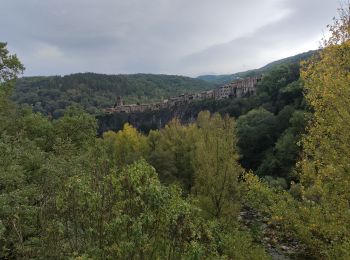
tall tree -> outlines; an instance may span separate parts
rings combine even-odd
[[[334,23],[329,28],[331,35],[328,39],[324,39],[322,51],[305,65],[301,75],[305,82],[306,98],[315,113],[308,129],[308,134],[304,136],[302,143],[304,156],[300,162],[301,173],[300,177],[304,190],[303,195],[306,201],[311,202],[310,211],[315,212],[321,210],[323,215],[318,215],[319,222],[314,231],[314,236],[318,243],[330,242],[336,252],[348,252],[347,257],[349,259],[350,243],[350,166],[349,161],[350,153],[350,35],[350,5],[348,4],[339,11],[340,17],[334,19]]]
[[[177,181],[184,187],[185,191],[190,191],[193,184],[193,171],[194,173],[192,162],[198,130],[194,124],[187,125],[182,125],[178,119],[174,119],[163,129],[159,131],[152,131],[148,137],[152,149],[149,158],[150,163],[155,167],[160,176],[161,180],[167,183],[171,183]]]
[[[6,47],[7,47],[7,43],[1,42],[0,43],[0,84],[5,83],[17,78],[18,75],[23,72],[24,68],[24,67],[15,54],[10,54]]]
[[[17,76],[23,72],[24,67],[15,54],[10,54],[7,48],[7,43],[0,42],[0,122],[0,131],[2,131],[5,126],[4,124],[5,118],[13,118],[15,111],[14,105],[9,99],[10,94],[11,96],[13,84],[13,80],[17,78]]]
[[[270,112],[263,108],[260,108],[249,111],[246,115],[241,116],[237,121],[237,134],[239,138],[238,143],[240,150],[242,154],[242,165],[246,168],[255,170],[261,163],[264,158],[264,154],[268,148],[272,147],[274,143],[276,138],[277,126],[277,122],[276,118],[273,113]]]
[[[236,218],[239,206],[239,187],[238,178],[244,172],[238,162],[239,157],[236,145],[235,122],[227,116],[222,117],[218,114],[211,115],[207,110],[198,115],[197,123],[200,133],[200,139],[197,143],[194,162],[195,176],[195,182],[194,191],[199,199],[201,206],[210,217],[220,218],[225,217],[229,217]]]
[[[301,73],[302,79],[305,84],[305,97],[313,112],[312,118],[308,125],[307,132],[302,138],[302,157],[298,164],[298,170],[300,177],[300,184],[292,185],[290,193],[284,192],[273,193],[269,188],[254,180],[250,186],[250,190],[260,190],[259,194],[254,193],[253,201],[258,200],[256,207],[267,206],[272,217],[272,222],[278,222],[285,232],[293,235],[301,242],[306,249],[305,253],[313,259],[350,259],[350,166],[349,162],[350,154],[350,80],[350,4],[340,10],[340,15],[329,28],[331,33],[330,38],[323,41],[323,45],[319,52],[311,60],[304,64]],[[294,118],[296,124],[301,120]],[[278,144],[279,149],[285,145]]]
[[[103,138],[108,141],[113,145],[113,149],[114,155],[117,161],[117,166],[124,166],[132,163],[135,161],[145,157],[148,150],[148,145],[146,137],[140,133],[133,127],[130,124],[126,123],[121,131],[116,132],[110,131],[104,133]]]
[[[302,77],[305,81],[306,95],[307,100],[314,111],[313,119],[308,129],[308,134],[303,138],[304,156],[301,162],[302,170],[302,182],[308,188],[321,191],[322,190],[332,193],[335,192],[343,198],[349,200],[350,198],[348,191],[348,181],[350,181],[350,167],[349,163],[350,153],[350,109],[350,19],[350,5],[347,8],[340,11],[340,18],[334,20],[334,25],[329,26],[332,36],[328,39],[324,40],[324,45],[318,56],[315,56],[304,68],[302,72]],[[315,198],[322,199],[323,195],[314,193]],[[335,185],[336,189],[330,187],[326,187]]]

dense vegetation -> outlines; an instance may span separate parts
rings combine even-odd
[[[1,85],[0,104],[1,108],[0,143],[1,148],[0,175],[0,230],[1,258],[9,259],[28,258],[126,259],[235,258],[267,258],[263,249],[254,243],[251,234],[239,225],[237,218],[239,211],[241,186],[237,176],[243,172],[237,161],[238,156],[234,136],[234,121],[228,117],[223,118],[217,114],[212,116],[207,112],[201,114],[196,124],[183,126],[174,121],[166,130],[153,132],[147,137],[141,134],[134,128],[126,124],[123,130],[118,132],[106,132],[102,138],[96,138],[97,125],[94,117],[74,107],[69,108],[60,119],[51,121],[42,115],[16,105],[9,100],[10,81]],[[154,162],[163,174],[172,168],[164,168],[157,162],[166,163],[176,171],[181,182],[182,169],[189,167],[194,170],[191,182],[186,186],[194,189],[184,191],[174,183],[167,185],[162,184],[155,169],[149,162]],[[216,187],[205,181],[208,177],[216,179]],[[212,153],[206,153],[207,145],[216,145]],[[181,144],[171,142],[186,136]],[[172,149],[161,153],[165,144]],[[209,173],[216,168],[215,175]],[[203,152],[207,158],[203,162]],[[170,137],[167,142],[165,135]]]
[[[80,73],[64,76],[34,77],[25,77],[17,80],[13,95],[13,99],[17,102],[23,104],[27,104],[33,107],[33,111],[42,113],[57,118],[63,115],[65,108],[71,105],[78,104],[84,107],[87,112],[94,114],[103,108],[112,107],[115,103],[118,96],[122,96],[127,103],[147,103],[178,95],[187,92],[197,92],[214,88],[214,84],[197,79],[180,76],[143,74],[127,75],[107,75],[91,73]]]
[[[329,26],[331,37],[323,41],[323,48],[319,55],[315,56],[303,66],[301,75],[305,85],[306,100],[312,109],[313,115],[307,129],[307,135],[303,135],[301,143],[303,152],[297,166],[300,182],[293,184],[289,192],[281,192],[273,191],[258,181],[255,177],[251,176],[251,191],[253,206],[263,212],[267,213],[276,224],[281,225],[282,233],[291,235],[301,241],[310,257],[321,259],[350,259],[350,223],[349,170],[350,134],[348,121],[350,117],[349,101],[350,97],[349,79],[350,49],[350,5],[340,11],[340,18],[335,20],[333,25]]]
[[[263,79],[257,87],[257,95],[248,97],[229,100],[208,100],[187,104],[180,107],[153,112],[147,112],[130,115],[120,114],[98,116],[101,132],[109,129],[116,130],[121,130],[125,122],[130,123],[147,134],[151,129],[160,129],[175,116],[183,123],[192,123],[200,111],[207,110],[213,113],[218,112],[223,116],[227,114],[237,119],[237,129],[238,145],[241,156],[240,161],[243,167],[249,170],[253,170],[260,176],[275,184],[286,188],[292,180],[297,182],[298,178],[293,171],[300,149],[296,144],[304,132],[310,113],[303,96],[303,83],[300,77],[300,64],[296,63],[282,64],[264,75]]]
[[[221,101],[209,100],[189,104],[177,111],[168,110],[156,112],[147,112],[132,116],[122,115],[102,115],[98,117],[100,127],[99,134],[109,129],[121,130],[126,122],[130,123],[147,134],[150,129],[155,129],[163,127],[175,116],[183,123],[193,122],[200,111],[207,110],[213,113],[218,112],[223,116],[227,114],[237,119],[238,146],[241,154],[240,162],[244,168],[253,170],[260,176],[279,186],[285,187],[289,186],[290,181],[297,181],[298,177],[294,174],[293,169],[300,150],[296,144],[305,128],[308,115],[306,106],[303,96],[303,84],[300,78],[300,60],[309,57],[311,53],[306,53],[270,64],[264,67],[266,72],[259,86],[257,95],[252,97]],[[213,86],[200,81],[184,77],[146,74],[112,76],[88,73],[58,77],[40,77],[24,78],[17,80],[13,97],[19,104],[31,104],[33,111],[49,115],[56,119],[63,115],[65,108],[73,104],[79,104],[88,112],[94,114],[101,108],[113,105],[118,94],[130,100],[150,101],[154,98],[179,93],[186,90],[198,90]],[[255,72],[260,74],[262,69]]]
[[[253,109],[236,120],[231,117],[205,111],[200,113],[195,121],[185,125],[176,119],[160,130],[152,130],[146,136],[127,123],[119,132],[109,131],[96,138],[97,122],[93,116],[74,106],[67,109],[60,119],[51,119],[24,106],[16,105],[10,98],[15,78],[24,69],[17,57],[9,54],[4,43],[0,43],[0,257],[6,259],[34,258],[45,259],[269,259],[262,234],[264,228],[273,229],[272,241],[277,249],[280,243],[291,241],[298,243],[298,251],[293,255],[305,259],[350,259],[350,168],[349,164],[350,152],[350,85],[350,6],[346,7],[330,27],[331,37],[323,41],[323,49],[301,66],[283,66],[267,75],[262,82],[257,96],[234,101],[232,112],[238,104],[252,105]],[[243,226],[242,213],[247,209],[264,218],[264,223]],[[288,183],[281,182],[268,176],[283,176]],[[242,166],[253,165],[256,173],[244,170]],[[221,107],[221,112],[230,108]]]

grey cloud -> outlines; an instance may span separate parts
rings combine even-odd
[[[274,60],[303,51],[309,51],[305,48],[317,48],[322,35],[322,29],[326,28],[326,24],[331,22],[332,18],[335,14],[339,2],[335,0],[333,1],[324,2],[320,5],[318,0],[300,1],[302,0],[296,0],[292,1],[286,1],[279,6],[288,13],[279,20],[261,27],[254,32],[230,41],[215,45],[199,52],[193,53],[183,58],[180,62],[180,66],[184,72],[189,72],[192,74],[200,74],[204,72],[211,73],[219,71],[226,73],[256,68]]]
[[[49,0],[3,0],[0,16],[1,27],[0,40],[8,42],[11,49],[17,53],[27,67],[26,75],[55,74],[62,74],[86,71],[109,73],[127,73],[144,72],[195,75],[206,72],[221,73],[253,68],[273,59],[301,50],[303,46],[309,46],[320,34],[325,26],[335,14],[338,0],[317,1],[287,0],[159,0],[146,1],[142,0],[63,0],[59,1]]]

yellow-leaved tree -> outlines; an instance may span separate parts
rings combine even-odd
[[[304,202],[308,205],[309,213],[308,224],[313,223],[312,235],[315,239],[315,246],[322,245],[329,245],[324,256],[329,257],[350,257],[350,144],[350,22],[350,5],[340,9],[338,18],[334,18],[333,25],[328,26],[331,34],[329,38],[323,40],[322,47],[318,55],[305,64],[300,74],[305,84],[305,96],[314,113],[313,118],[309,125],[307,133],[302,140],[303,154],[300,163],[300,178],[303,189],[302,194]]]
[[[197,125],[199,129],[200,137],[196,145],[196,150],[193,162],[195,171],[194,192],[198,199],[201,207],[208,216],[220,219],[224,219],[232,225],[232,220],[236,220],[240,205],[240,189],[238,180],[239,176],[243,174],[243,169],[238,162],[239,157],[238,153],[238,149],[236,145],[235,124],[234,120],[228,116],[222,117],[218,113],[211,115],[207,110],[198,114]]]
[[[273,190],[252,174],[246,175],[247,192],[244,197],[252,207],[270,216],[271,224],[277,224],[283,236],[292,237],[299,242],[301,259],[350,259],[350,123],[350,4],[345,7],[341,8],[339,18],[334,18],[334,24],[329,26],[330,38],[324,39],[320,49],[314,57],[302,65],[301,76],[305,86],[305,97],[313,112],[313,116],[301,141],[302,149],[301,159],[298,163],[298,172],[300,176],[300,183],[292,186],[289,192]]]
[[[117,132],[109,131],[103,134],[103,138],[113,146],[112,149],[114,154],[117,161],[117,166],[124,166],[138,160],[143,157],[147,154],[148,150],[147,138],[136,130],[134,127],[127,123],[123,125],[123,130]]]

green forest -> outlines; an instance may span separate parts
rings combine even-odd
[[[192,78],[182,76],[164,75],[141,74],[127,75],[108,75],[92,73],[80,73],[65,76],[27,77],[20,78],[16,82],[12,98],[17,102],[23,104],[27,104],[32,107],[33,111],[49,115],[56,119],[64,114],[64,110],[70,106],[80,104],[88,113],[95,114],[104,108],[113,107],[119,95],[128,103],[148,103],[179,95],[188,92],[192,93],[214,88],[215,84]]]
[[[288,259],[350,259],[350,84],[350,6],[346,6],[329,27],[330,37],[323,40],[321,48],[305,60],[278,65],[264,74],[255,96],[232,100],[195,102],[190,109],[199,114],[194,121],[185,123],[179,118],[172,119],[164,128],[141,131],[126,122],[120,131],[110,130],[98,135],[99,123],[95,115],[97,109],[113,103],[117,95],[126,95],[132,100],[151,100],[183,91],[198,91],[213,87],[212,83],[174,76],[152,76],[144,74],[128,76],[102,76],[95,74],[78,74],[62,77],[18,78],[25,69],[17,56],[9,52],[7,44],[0,41],[0,259]]]

